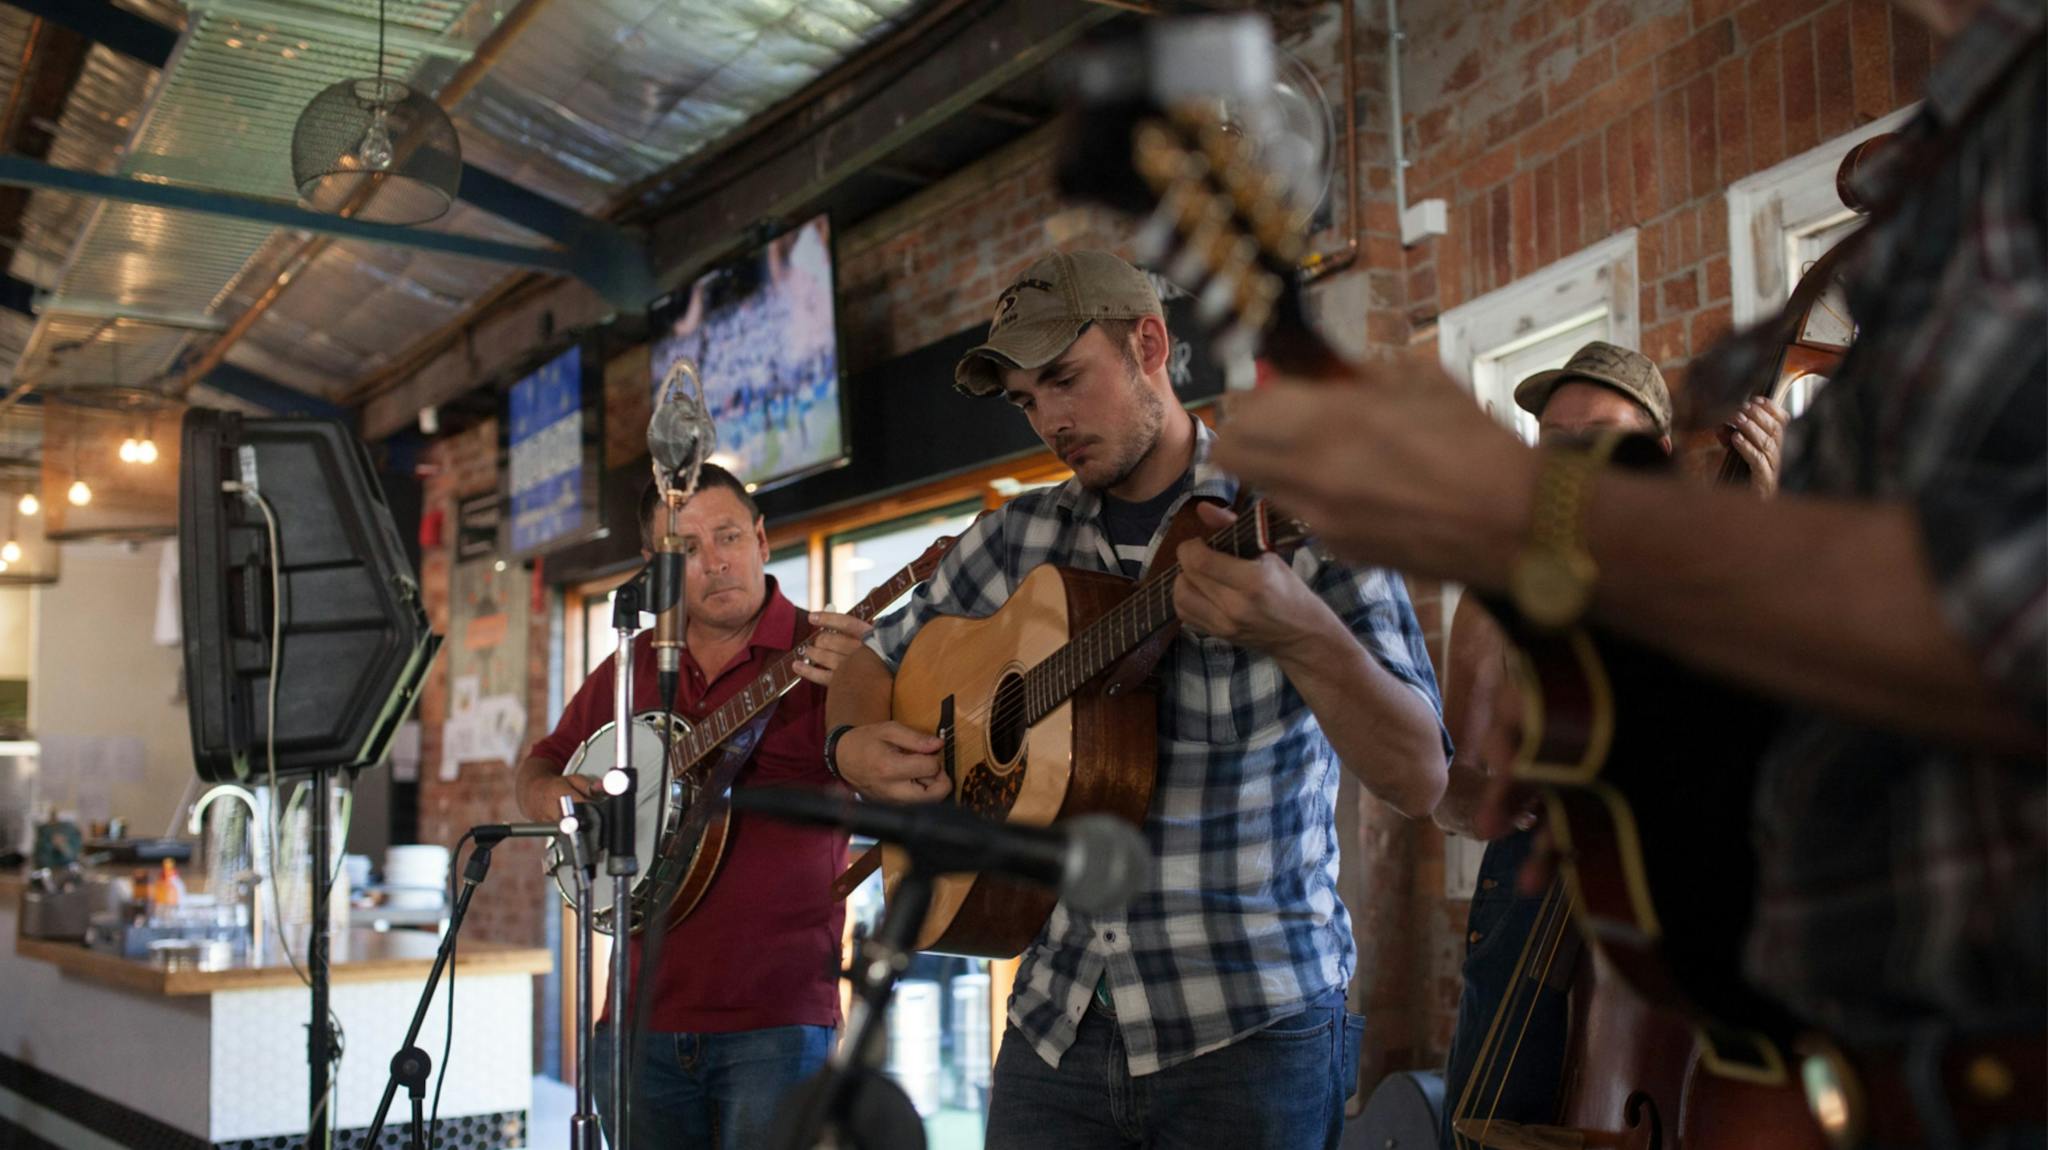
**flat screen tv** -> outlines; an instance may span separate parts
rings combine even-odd
[[[717,433],[717,451],[711,458],[759,490],[845,463],[847,459],[836,323],[835,282],[829,218],[822,214],[778,236],[746,256],[705,273],[688,286],[656,301],[650,310],[652,387],[658,390],[678,357],[687,357],[697,366]]]

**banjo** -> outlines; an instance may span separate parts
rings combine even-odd
[[[681,923],[697,905],[715,877],[731,831],[731,813],[726,798],[738,774],[753,753],[780,699],[803,680],[797,673],[798,651],[784,652],[741,691],[694,724],[674,712],[648,711],[635,715],[630,734],[634,764],[660,764],[660,769],[644,768],[635,809],[638,873],[630,892],[629,932],[637,934],[658,917],[668,930]],[[882,609],[928,578],[954,541],[949,535],[934,542],[922,555],[871,591],[847,613],[870,622]],[[597,781],[615,764],[614,723],[606,723],[582,743],[569,761],[564,774]],[[549,848],[545,864],[567,906],[576,907],[573,865],[557,839]],[[593,883],[591,892],[594,928],[606,934],[615,934],[613,896],[609,883]]]

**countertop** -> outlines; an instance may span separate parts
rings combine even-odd
[[[221,991],[299,984],[299,977],[281,955],[268,955],[260,965],[241,957],[218,969],[176,968],[146,959],[128,959],[86,948],[81,944],[17,938],[15,951],[22,957],[52,963],[69,975],[163,996],[205,995]],[[440,940],[433,934],[416,931],[379,932],[359,929],[349,931],[345,946],[337,934],[329,979],[335,983],[424,979],[431,969]],[[553,954],[546,949],[463,939],[458,944],[454,965],[461,974],[546,973],[553,965]]]

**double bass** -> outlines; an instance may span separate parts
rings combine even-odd
[[[1547,886],[1534,928],[1483,1041],[1473,1072],[1453,1106],[1451,1127],[1459,1149],[1570,1150],[1574,1148],[1819,1150],[1830,1145],[1791,1074],[1780,1043],[1793,1031],[1788,1019],[1736,980],[1754,865],[1746,855],[1750,768],[1771,724],[1766,707],[1665,667],[1651,655],[1578,634],[1535,635],[1510,618],[1529,706],[1516,774],[1548,784],[1549,818],[1566,867]],[[1766,396],[1782,400],[1795,388],[1816,386],[1834,372],[1854,331],[1839,301],[1837,269],[1853,247],[1845,241],[1809,268],[1782,314],[1749,337],[1748,387],[1721,400]],[[1501,1119],[1497,1104],[1523,1066],[1525,1036],[1547,989],[1568,991],[1569,1038],[1553,1124],[1531,1124]],[[1681,709],[1712,708],[1728,727],[1745,731],[1702,778],[1701,763],[1659,751]],[[1845,204],[1861,212],[1851,177],[1887,136],[1852,148],[1836,176]],[[1724,438],[1723,485],[1747,481],[1749,468]],[[1726,845],[1710,851],[1680,827],[1712,827]]]

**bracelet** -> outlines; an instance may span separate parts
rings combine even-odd
[[[854,724],[840,724],[831,729],[826,736],[823,746],[823,762],[829,774],[837,781],[845,784],[846,781],[836,761],[836,752],[839,741],[847,732],[853,729]]]

